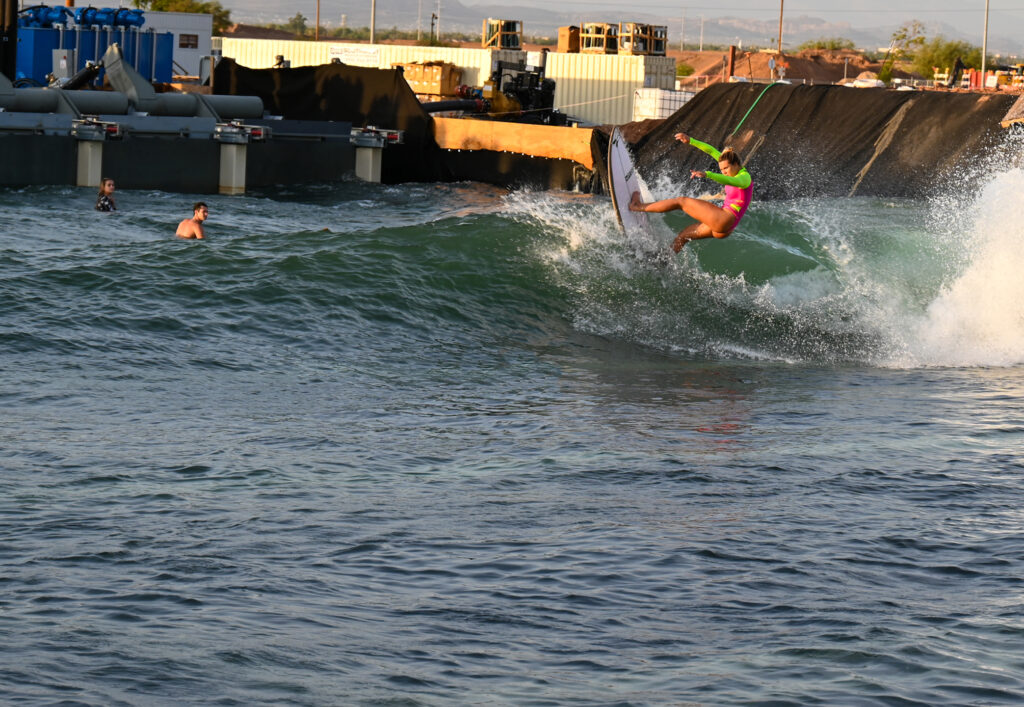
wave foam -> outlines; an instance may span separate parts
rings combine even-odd
[[[912,361],[920,365],[959,366],[1008,366],[1024,363],[1024,223],[1014,218],[1024,189],[1024,170],[1016,169],[1000,174],[988,183],[973,206],[971,230],[965,234],[964,246],[968,257],[966,268],[928,307],[924,317],[916,325],[909,353]]]

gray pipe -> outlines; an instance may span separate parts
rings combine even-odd
[[[59,111],[59,89],[35,88],[16,89],[12,94],[3,93],[0,87],[0,107],[13,112],[51,113]],[[80,113],[93,115],[100,114],[127,114],[129,105],[127,98],[124,94],[105,91],[63,91],[62,94],[69,99]]]
[[[146,111],[155,116],[197,116],[202,114],[202,107],[199,100],[195,94],[160,93],[151,100],[141,102],[145,107],[137,105],[137,109]],[[226,120],[250,118],[261,118],[263,114],[263,102],[259,97],[247,96],[217,96],[212,95],[203,97],[220,119]]]
[[[259,97],[253,96],[209,95],[204,98],[217,112],[220,117],[225,119],[262,118],[264,111],[264,106],[262,101]]]

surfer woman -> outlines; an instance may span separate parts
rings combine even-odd
[[[702,199],[684,196],[647,203],[641,202],[639,192],[633,193],[629,209],[636,211],[662,213],[679,209],[700,222],[681,230],[672,245],[674,251],[678,253],[687,242],[710,237],[725,238],[737,227],[752,199],[752,177],[741,162],[738,155],[730,147],[721,152],[715,148],[690,137],[684,133],[676,133],[674,138],[685,144],[690,144],[718,161],[721,173],[691,170],[691,178],[707,177],[725,186],[724,193],[709,198],[724,198],[724,204],[720,207]]]

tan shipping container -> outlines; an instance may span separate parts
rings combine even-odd
[[[561,53],[578,53],[580,50],[580,31],[578,26],[565,26],[559,28],[558,38],[557,51]]]

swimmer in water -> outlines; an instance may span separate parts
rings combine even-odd
[[[207,205],[203,202],[196,202],[193,206],[194,217],[180,221],[176,231],[176,237],[187,239],[204,239],[203,223],[208,217],[209,212]]]
[[[102,212],[112,212],[117,210],[116,204],[114,198],[115,184],[113,179],[109,178],[102,178],[101,185],[97,195],[97,200],[95,206],[96,210]]]
[[[663,213],[674,210],[681,210],[699,222],[680,231],[672,245],[673,250],[678,253],[689,241],[711,237],[724,239],[737,227],[752,199],[752,179],[736,153],[730,147],[720,152],[715,148],[690,137],[684,133],[676,133],[674,138],[685,144],[689,144],[708,154],[718,162],[721,173],[691,170],[691,179],[705,177],[724,185],[724,192],[709,198],[725,200],[721,207],[702,199],[682,196],[648,203],[641,202],[639,192],[634,192],[629,207],[633,211]]]

